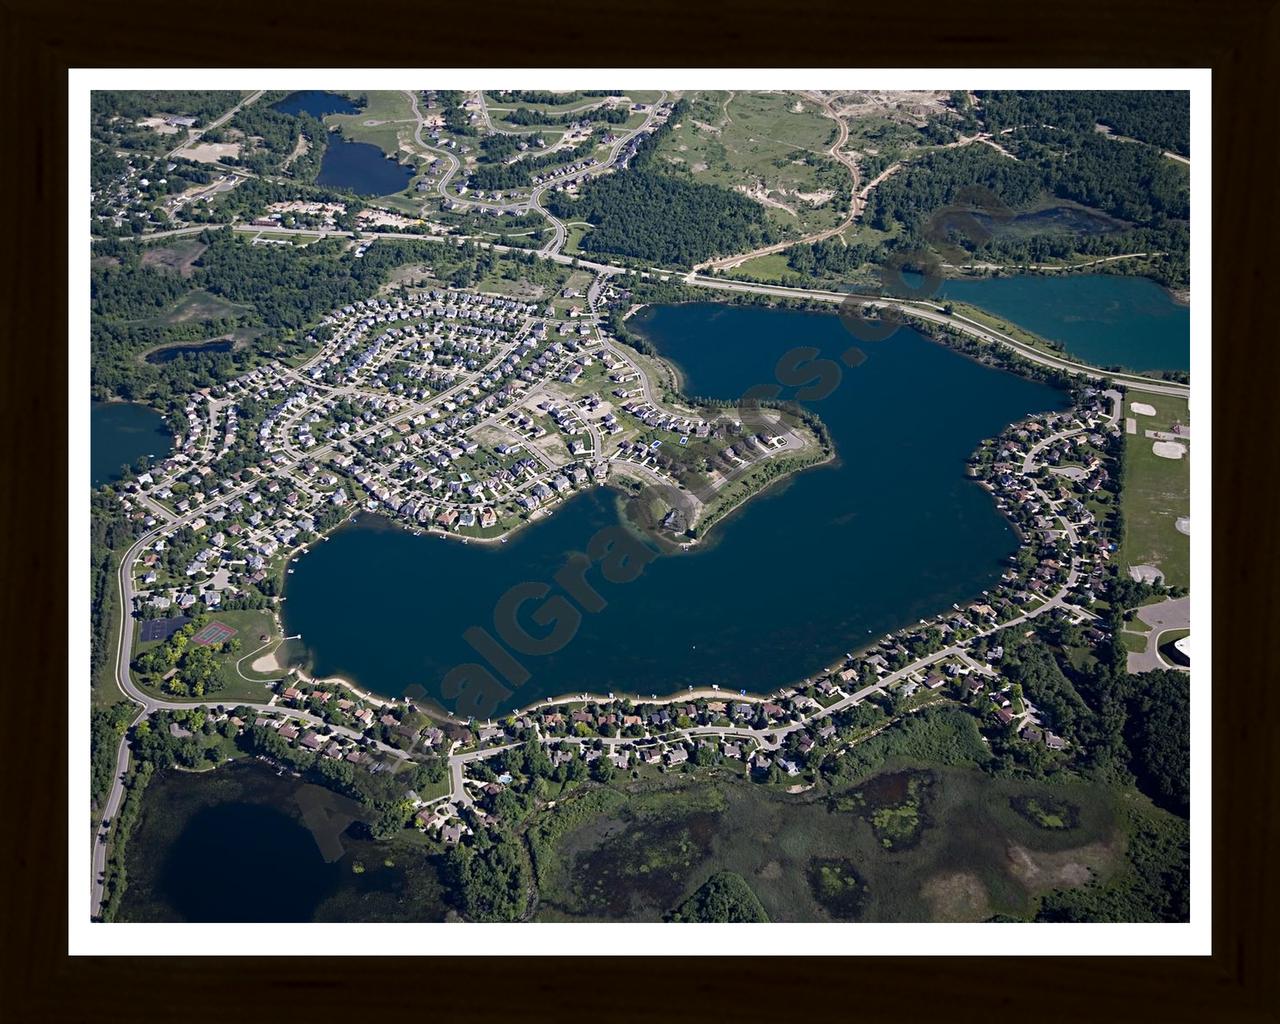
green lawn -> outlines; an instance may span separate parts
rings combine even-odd
[[[1155,416],[1136,416],[1139,432],[1127,436],[1121,497],[1126,531],[1118,556],[1122,566],[1145,564],[1157,565],[1162,571],[1169,586],[1190,586],[1190,538],[1176,529],[1175,520],[1190,513],[1190,475],[1189,456],[1179,460],[1161,458],[1153,453],[1151,440],[1143,436],[1146,429],[1167,430],[1176,422],[1190,425],[1187,400],[1168,396],[1130,393],[1125,399],[1125,416],[1131,416],[1130,402],[1143,401],[1158,410]]]
[[[327,126],[340,128],[344,138],[354,141],[370,143],[377,146],[390,156],[401,155],[401,144],[411,142],[416,124],[409,98],[405,93],[396,91],[369,91],[367,107],[358,113],[350,115],[336,114],[327,116],[324,121]]]
[[[797,273],[788,265],[788,255],[786,251],[758,257],[744,263],[739,267],[727,272],[727,276],[737,278],[775,283],[782,283],[788,276]]]
[[[1135,653],[1143,653],[1146,649],[1147,641],[1146,637],[1123,631],[1119,632],[1119,639],[1126,650]]]
[[[259,638],[264,633],[273,640],[278,639],[279,633],[269,610],[235,611],[214,613],[209,616],[210,622],[220,622],[238,631],[232,639],[240,641],[240,650],[218,655],[218,671],[224,687],[199,698],[191,698],[194,703],[212,699],[229,704],[243,699],[262,703],[271,696],[264,680],[279,678],[283,673],[260,674],[252,671],[250,665],[255,658],[245,658],[263,645]],[[182,701],[183,698],[164,693],[157,688],[139,685],[143,690],[166,700]],[[136,644],[135,652],[139,653],[157,644]],[[243,677],[237,670],[236,663],[243,658]]]

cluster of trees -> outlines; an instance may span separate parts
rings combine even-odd
[[[676,174],[653,158],[658,145],[689,107],[686,99],[677,103],[666,123],[638,143],[627,172],[599,177],[585,184],[577,201],[560,194],[550,197],[549,207],[558,217],[590,221],[593,227],[580,244],[585,250],[620,254],[662,264],[688,265],[718,253],[737,251],[776,241],[776,233],[759,204],[732,190]]]
[[[345,204],[346,212],[335,217],[335,224],[344,230],[354,230],[357,226],[356,215],[366,207],[362,201],[346,193],[314,184],[287,184],[251,177],[229,192],[220,193],[211,204],[197,203],[186,211],[187,218],[198,223],[229,223],[239,220],[250,220],[262,214],[269,204],[299,199],[310,202],[337,203]]]
[[[193,643],[191,638],[208,623],[208,617],[202,614],[196,616],[173,634],[164,643],[141,654],[134,660],[132,668],[149,684],[161,686],[166,692],[184,696],[203,696],[223,688],[225,684],[219,673],[218,654],[234,654],[242,647],[239,639],[234,637],[218,645]]]
[[[1037,637],[1016,639],[1004,636],[1004,650],[1000,665],[1003,674],[1021,686],[1023,691],[1036,707],[1047,713],[1056,730],[1073,742],[1078,742],[1087,738],[1087,732],[1079,726],[1090,718],[1090,710],[1070,679],[1063,672],[1051,648]]]
[[[1117,638],[1123,623],[1125,601],[1141,599],[1151,586],[1118,578],[1113,582],[1112,606],[1104,622],[1109,638],[1094,646],[1095,662],[1077,669],[1062,653],[1063,646],[1079,647],[1085,643],[1080,628],[1062,622],[1045,624],[1033,637],[999,637],[1006,646],[1001,666],[1005,674],[1021,683],[1027,697],[1047,718],[1048,725],[1069,739],[1075,751],[1073,765],[1101,781],[1123,785],[1134,784],[1162,808],[1184,817],[1189,814],[1190,786],[1189,675],[1171,669],[1135,674],[1127,673],[1127,651]],[[991,746],[1003,766],[1044,768],[1043,762],[1015,749],[1007,741]]]
[[[93,90],[90,99],[91,134],[94,140],[108,151],[123,150],[158,153],[167,151],[179,145],[188,135],[186,128],[179,128],[177,133],[165,133],[136,123],[144,118],[163,115],[195,117],[197,127],[204,125],[235,105],[241,96],[238,92],[209,90]]]
[[[989,130],[997,132],[1005,128],[1050,125],[1060,130],[1076,133],[1092,133],[1096,124],[1104,124],[1120,134],[1186,155],[1190,154],[1189,94],[1185,91],[1038,90],[1034,91],[985,91],[979,93],[983,117]]]
[[[91,799],[95,807],[99,806],[108,794],[115,772],[116,756],[120,740],[136,712],[136,708],[127,701],[119,701],[107,708],[94,708],[91,714],[91,759],[90,763],[91,785]]]
[[[113,117],[134,120],[161,114],[196,117],[198,127],[234,106],[240,100],[240,93],[235,91],[199,90],[92,90],[90,101],[91,118],[94,124],[105,124]]]
[[[1096,880],[1081,888],[1054,891],[1042,899],[1036,917],[1039,921],[1062,922],[1179,922],[1190,919],[1190,893],[1189,823],[1181,818],[1153,815],[1135,807],[1126,809],[1127,839],[1125,854],[1128,866],[1119,877],[1104,884]]]
[[[626,172],[599,177],[584,186],[577,201],[556,194],[548,205],[558,217],[588,221],[594,226],[579,245],[592,252],[620,253],[666,265],[689,265],[720,253],[747,250],[776,240],[776,234],[758,203],[732,190],[649,169],[633,167]]]
[[[501,93],[501,102],[506,103],[525,103],[554,106],[560,106],[576,102],[583,99],[624,95],[620,90],[580,90],[560,92],[544,90],[509,90]]]
[[[509,123],[522,126],[539,125],[563,125],[581,121],[615,124],[625,123],[630,118],[630,110],[625,106],[606,107],[602,106],[588,111],[570,112],[556,114],[538,111],[523,107],[504,115],[502,119]]]
[[[484,163],[468,174],[468,187],[480,190],[502,190],[528,186],[537,173],[553,168],[575,163],[589,156],[594,151],[597,141],[593,135],[570,149],[527,158],[511,163]]]
[[[877,230],[889,230],[899,223],[917,241],[927,217],[956,202],[962,191],[977,187],[987,189],[1010,210],[1028,206],[1041,195],[1043,187],[1042,173],[1031,164],[1010,160],[986,146],[975,145],[930,153],[912,162],[880,184],[868,197],[865,217]]]
[[[859,243],[848,244],[838,237],[814,243],[793,246],[787,252],[787,264],[793,270],[809,278],[841,278],[851,275],[864,265],[879,258],[880,248]]]
[[[436,98],[441,107],[447,133],[458,136],[473,136],[477,134],[476,129],[471,125],[469,116],[462,106],[466,94],[460,91],[441,90],[436,93]]]
[[[937,241],[939,231],[979,259],[1019,262],[1075,255],[1115,255],[1121,252],[1152,251],[1169,253],[1154,272],[1168,284],[1185,284],[1189,263],[1189,193],[1186,177],[1175,164],[1150,147],[1115,143],[1093,132],[1073,134],[1056,128],[1031,127],[1012,134],[1001,142],[1020,158],[1013,161],[986,146],[977,145],[937,151],[918,159],[880,185],[868,199],[867,220],[880,231],[901,226],[900,236],[889,245],[895,250],[912,250]],[[1000,223],[1017,210],[1030,206],[1046,194],[1095,208],[1129,225],[1113,232],[1077,233],[1054,228],[1032,234],[1006,232]],[[959,210],[973,208],[974,188],[987,190],[1003,207],[1003,211],[980,210],[984,230],[960,232],[958,220],[936,220],[938,212],[954,206]]]
[[[109,490],[97,489],[91,494],[90,543],[91,608],[90,678],[95,679],[105,666],[111,645],[110,632],[117,609],[117,591],[114,581],[116,563],[114,553],[124,551],[132,542],[134,535],[133,528],[125,517],[119,502]]]
[[[729,871],[720,871],[713,875],[667,916],[669,921],[691,923],[741,923],[768,922],[769,918],[755,893],[740,875]]]
[[[248,142],[242,147],[239,158],[223,157],[223,163],[242,165],[257,174],[286,173],[302,181],[313,181],[319,170],[325,147],[327,131],[320,120],[307,113],[290,114],[277,110],[265,96],[257,102],[240,110],[226,128],[204,133],[203,140],[213,142],[228,140],[226,130],[236,129],[246,138],[262,139],[250,148]],[[294,152],[301,135],[308,143],[306,151],[290,161],[286,170],[283,166]]]
[[[477,830],[470,844],[459,844],[451,848],[445,859],[443,874],[454,901],[470,919],[482,921],[517,921],[523,916],[531,889],[532,878],[526,853],[519,839],[503,831]]]

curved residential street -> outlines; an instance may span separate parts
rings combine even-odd
[[[114,680],[121,693],[138,706],[135,722],[160,709],[239,706],[292,718],[313,726],[325,725],[316,714],[271,703],[224,700],[170,701],[142,690],[132,681],[130,669],[134,644],[134,562],[156,539],[253,489],[259,481],[251,480],[178,516],[140,494],[136,499],[156,517],[157,523],[126,550],[118,569],[119,617]],[[440,197],[469,207],[513,213],[538,212],[553,228],[553,237],[536,253],[540,257],[595,272],[586,301],[594,315],[602,289],[612,275],[637,275],[636,269],[564,255],[568,227],[540,204],[548,188],[611,171],[635,135],[650,130],[667,93],[654,103],[642,124],[614,141],[605,162],[534,186],[528,198],[508,204],[491,204],[449,195],[446,188],[462,167],[457,155],[422,140],[426,120],[419,108],[417,92],[408,92],[416,124],[413,139],[423,152],[444,158],[447,167],[435,186]],[[900,311],[1010,349],[1037,364],[1144,393],[1188,397],[1189,385],[1128,373],[1112,373],[1040,349],[930,301],[853,295],[856,304]],[[928,655],[798,720],[763,729],[702,726],[668,732],[661,739],[737,735],[775,748],[786,735],[896,685],[914,673],[952,655],[963,654],[972,641],[965,641]],[[126,737],[117,750],[114,778],[93,835],[91,910],[95,916],[101,909],[110,827],[120,810],[131,755]],[[812,300],[836,304],[850,301],[850,293],[733,281],[661,268],[650,268],[647,274],[699,288]],[[1156,651],[1160,633],[1188,626],[1189,598],[1141,608],[1138,615],[1152,627],[1146,652],[1130,655],[1130,671],[1167,667]],[[1034,482],[1038,455],[1051,444],[1085,429],[1077,427],[1041,440],[1026,454],[1020,471],[1040,499],[1047,505],[1073,548],[1080,541],[1074,528]],[[506,355],[502,350],[488,364],[449,388],[351,436],[352,441],[414,416],[460,392]],[[500,754],[511,745],[449,754],[450,799],[469,804],[464,765]],[[1064,606],[1081,573],[1074,555],[1063,587],[1036,609],[976,634],[981,638]],[[850,219],[823,237],[836,233],[858,216],[869,186],[859,191],[857,163],[840,149],[848,139],[848,126],[828,107],[841,129],[829,153],[848,167],[855,180]],[[305,454],[292,451],[278,469],[285,474],[332,451],[332,445],[321,445]],[[795,241],[756,252],[724,258],[699,266],[730,266],[766,251],[778,251]],[[297,228],[288,233],[313,237],[354,237],[354,232]],[[374,237],[404,238],[445,243],[454,240],[406,232],[378,232]],[[205,225],[151,234],[147,239],[200,233]],[[645,399],[657,407],[648,376],[636,367]],[[262,94],[256,92],[208,127],[215,127]],[[480,246],[496,252],[531,251],[478,240]],[[362,732],[333,726],[333,733],[365,742]],[[403,760],[410,755],[377,742],[376,749]],[[261,227],[236,223],[231,230],[262,233]],[[600,337],[605,349],[622,359],[609,338]],[[1119,394],[1115,393],[1112,423],[1120,412]],[[600,437],[592,431],[596,456],[601,454]],[[603,740],[607,747],[624,741],[618,737]],[[789,451],[799,448],[790,435]]]

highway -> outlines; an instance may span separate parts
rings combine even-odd
[[[982,340],[1007,346],[1032,362],[1101,381],[1114,381],[1131,390],[1187,398],[1191,390],[1188,384],[1156,379],[1137,374],[1107,371],[1062,357],[1043,352],[1006,334],[960,314],[948,314],[943,307],[931,301],[894,299],[880,296],[715,279],[691,272],[683,278],[684,283],[694,287],[824,301],[838,304],[853,300],[860,306],[869,305],[879,309],[895,309],[922,319],[953,327]]]
[[[257,90],[204,127],[190,129],[184,141],[166,155],[171,158],[183,150],[195,145],[206,132],[217,128],[228,121],[244,107],[256,102],[262,95],[265,90]]]

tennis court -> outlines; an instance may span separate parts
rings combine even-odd
[[[236,630],[220,622],[211,622],[192,637],[192,643],[199,645],[208,645],[221,644],[236,634]]]

